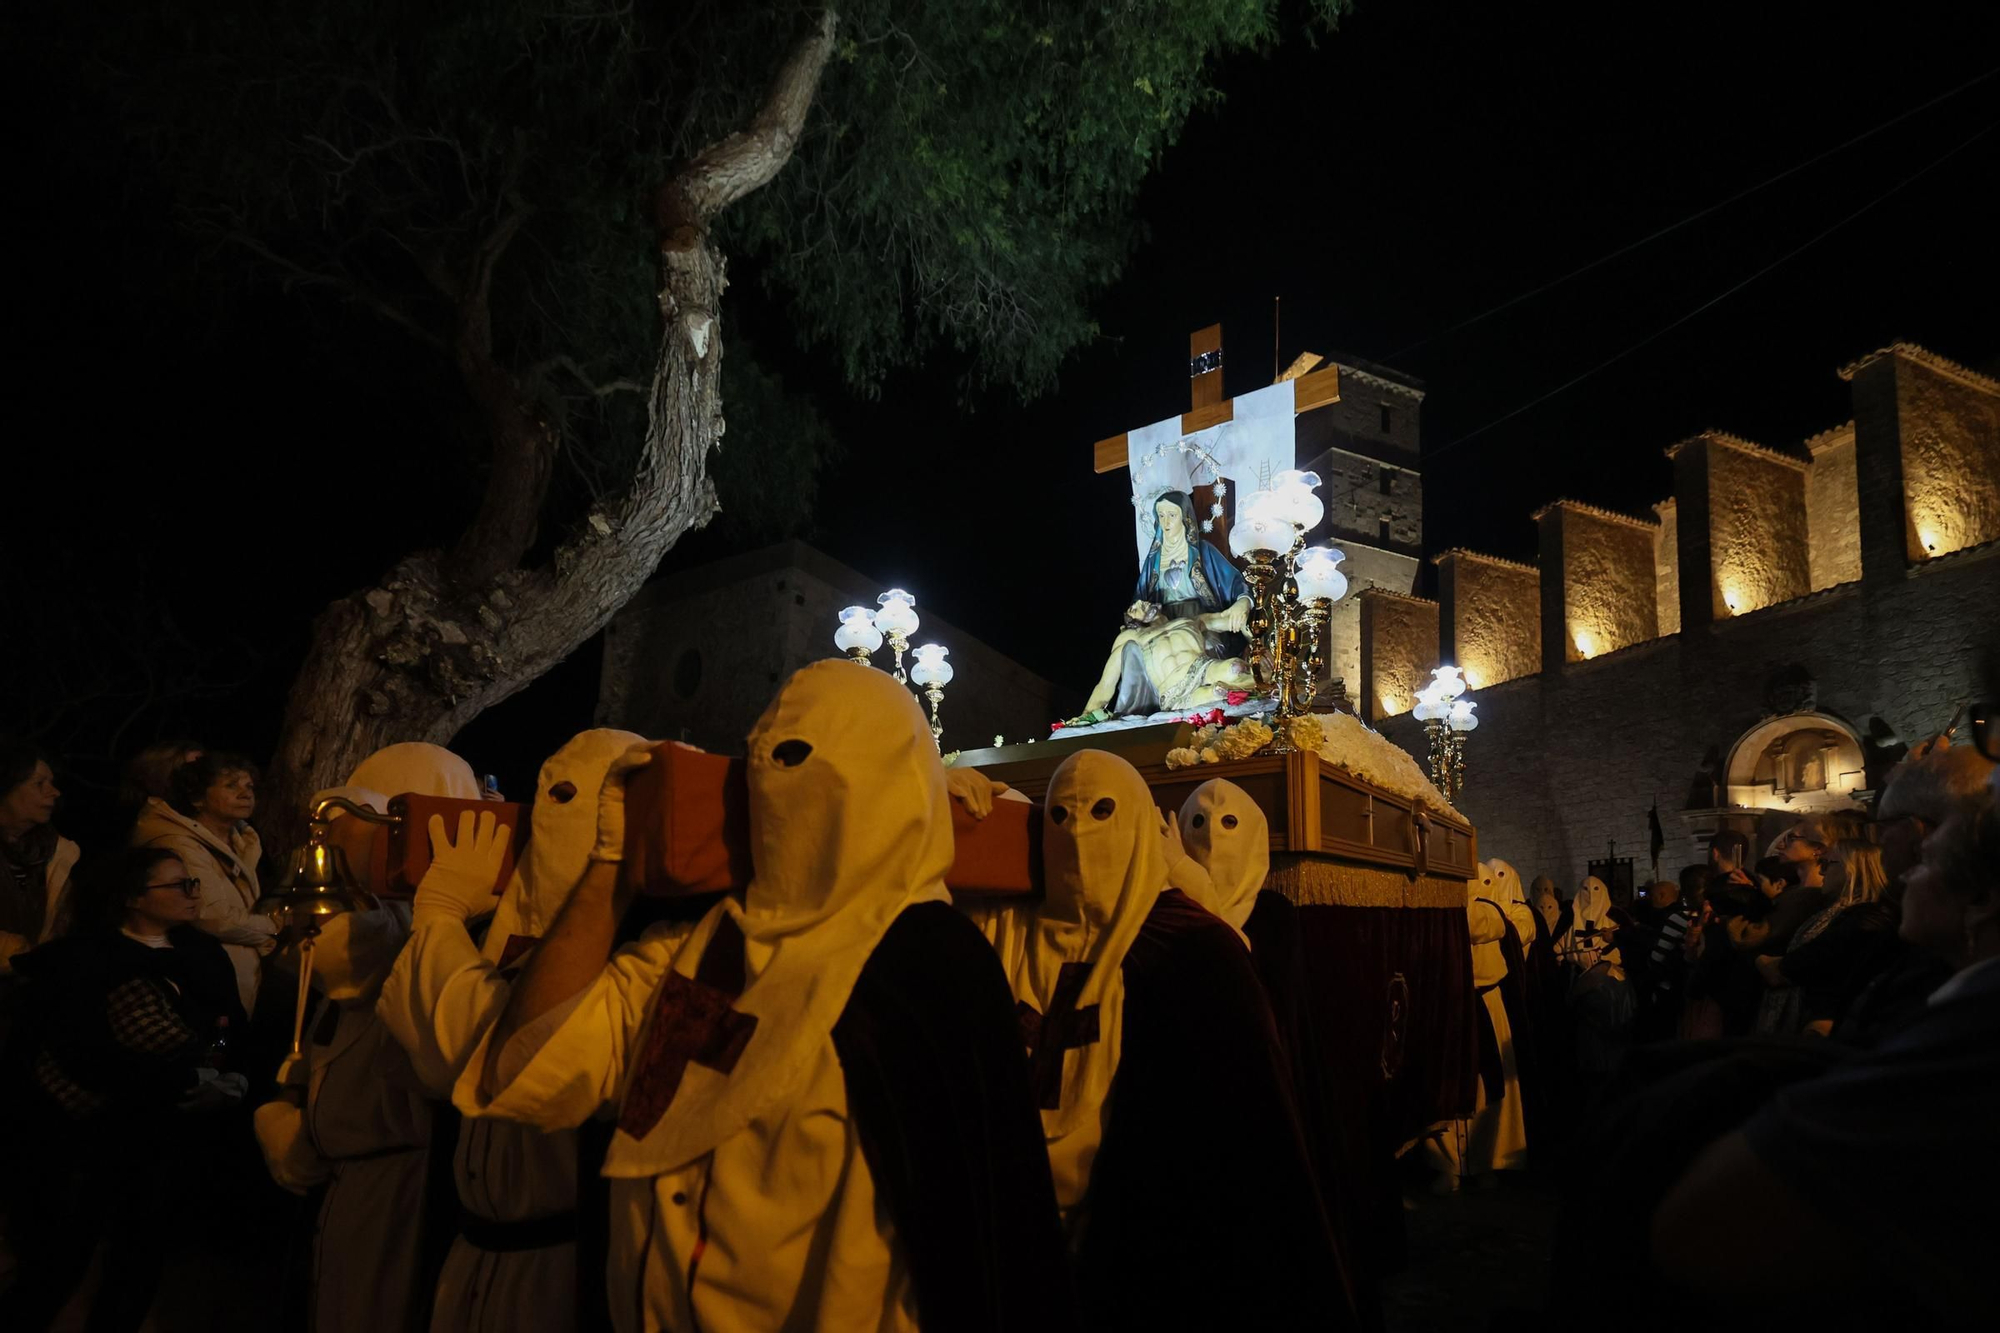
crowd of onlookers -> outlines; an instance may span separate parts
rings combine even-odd
[[[1648,1293],[1611,1319],[1635,1327],[1738,1326],[1793,1311],[1918,1326],[1973,1326],[2000,1309],[1983,1266],[2000,1221],[2000,810],[2000,730],[1975,710],[1969,736],[1926,741],[1888,772],[1872,810],[1813,813],[1760,840],[1726,826],[1709,840],[1706,862],[1635,890],[1588,877],[1566,898],[1548,877],[1504,890],[1484,867],[1495,932],[1481,936],[1474,906],[1475,981],[1509,973],[1508,1012],[1479,1114],[1506,1094],[1524,1099],[1528,1165],[1562,1162],[1568,1201],[1546,1309],[1550,1323],[1605,1323],[1606,1312],[1567,1299],[1578,1247],[1605,1288]],[[253,1104],[272,1087],[294,1020],[295,996],[268,965],[285,942],[265,911],[253,761],[182,742],[146,750],[128,768],[129,837],[85,860],[56,827],[59,785],[50,758],[25,742],[0,741],[0,1132],[10,1146],[0,1180],[0,1327],[43,1328],[89,1287],[91,1328],[137,1328],[144,1321],[297,1327],[296,1278],[312,1236],[291,1198],[274,1188],[251,1135]],[[1481,939],[1508,943],[1507,964],[1480,963]],[[337,1040],[331,1006],[318,1039]]]

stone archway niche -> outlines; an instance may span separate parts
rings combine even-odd
[[[1864,808],[1867,784],[1862,748],[1856,732],[1842,720],[1826,713],[1807,711],[1769,718],[1748,730],[1731,749],[1726,766],[1726,797],[1729,807],[1808,814]]]

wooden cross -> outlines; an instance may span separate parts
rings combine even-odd
[[[1190,334],[1190,410],[1181,416],[1181,431],[1185,436],[1233,420],[1233,400],[1222,397],[1222,330],[1218,323]],[[1281,379],[1295,379],[1295,411],[1302,412],[1334,403],[1340,399],[1338,366],[1304,372],[1300,360]],[[1127,466],[1129,448],[1127,434],[1123,433],[1097,441],[1093,446],[1094,470],[1101,474]]]
[[[1078,1010],[1075,1003],[1093,967],[1086,962],[1072,962],[1062,964],[1047,1016],[1025,1001],[1017,1002],[1016,1014],[1022,1037],[1030,1057],[1031,1084],[1040,1108],[1051,1111],[1060,1107],[1062,1066],[1065,1052],[1095,1043],[1100,1037],[1100,1006],[1094,1004]]]
[[[731,1006],[745,986],[744,938],[734,919],[724,914],[705,949],[692,979],[670,969],[655,997],[652,1018],[635,1060],[635,1069],[621,1109],[618,1128],[634,1138],[643,1139],[657,1123],[676,1095],[690,1061],[726,1075],[732,1071],[758,1025],[756,1016],[737,1013]]]

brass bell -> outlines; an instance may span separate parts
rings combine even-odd
[[[376,905],[375,897],[357,885],[341,849],[313,839],[293,853],[290,866],[276,889],[257,900],[252,911],[270,916],[284,932],[316,933],[325,920],[337,914],[370,909]]]
[[[376,896],[361,887],[352,874],[342,849],[328,843],[329,811],[338,807],[370,823],[395,824],[396,817],[380,814],[342,798],[330,797],[318,803],[313,810],[307,843],[292,854],[290,866],[275,890],[259,898],[251,910],[271,917],[283,932],[314,936],[327,919],[343,913],[373,909],[377,904]]]

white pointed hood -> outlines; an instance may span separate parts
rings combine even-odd
[[[469,763],[444,747],[422,742],[403,742],[384,747],[363,760],[349,775],[345,785],[371,789],[392,797],[412,793],[461,799],[477,799],[482,793]]]
[[[606,1157],[605,1175],[630,1178],[664,1174],[698,1158],[792,1096],[845,1007],[855,982],[878,942],[905,907],[950,898],[943,881],[955,853],[943,767],[925,719],[910,691],[879,670],[838,659],[813,663],[792,676],[749,734],[746,765],[753,875],[741,901],[727,898],[707,915],[675,960],[674,973],[692,979],[725,917],[742,932],[744,988],[728,1008],[756,1022],[728,1073],[690,1061],[658,1121],[632,1135],[623,1120]],[[664,987],[637,1048],[643,1053],[672,990]]]
[[[1057,1106],[1042,1106],[1041,1115],[1060,1207],[1067,1211],[1083,1198],[1102,1131],[1103,1117],[1122,1046],[1123,959],[1167,881],[1159,811],[1142,776],[1125,760],[1101,751],[1083,750],[1068,757],[1055,769],[1045,798],[1043,846],[1046,894],[1040,906],[996,921],[996,943],[1017,1000],[1047,1016],[1066,963],[1089,968],[1072,1007],[1077,1012],[1097,1006],[1096,1039],[1062,1052]]]
[[[1207,874],[1206,890],[1175,884],[1241,933],[1269,876],[1270,845],[1268,821],[1263,811],[1244,789],[1228,780],[1214,779],[1203,783],[1188,797],[1178,817],[1184,850]]]
[[[1535,911],[1528,899],[1525,885],[1511,864],[1498,858],[1482,863],[1481,895],[1495,902],[1511,922],[1523,951],[1533,945],[1537,937]]]
[[[501,961],[513,939],[535,940],[546,934],[558,911],[582,878],[596,837],[599,794],[609,767],[616,758],[645,739],[630,731],[602,728],[580,732],[545,761],[540,770],[529,816],[531,836],[488,927],[481,953],[490,960]]]
[[[1581,968],[1586,970],[1594,965],[1607,942],[1607,936],[1602,933],[1610,927],[1610,900],[1607,886],[1598,877],[1590,876],[1585,878],[1571,903],[1571,924],[1560,942],[1559,953],[1570,958]]]

